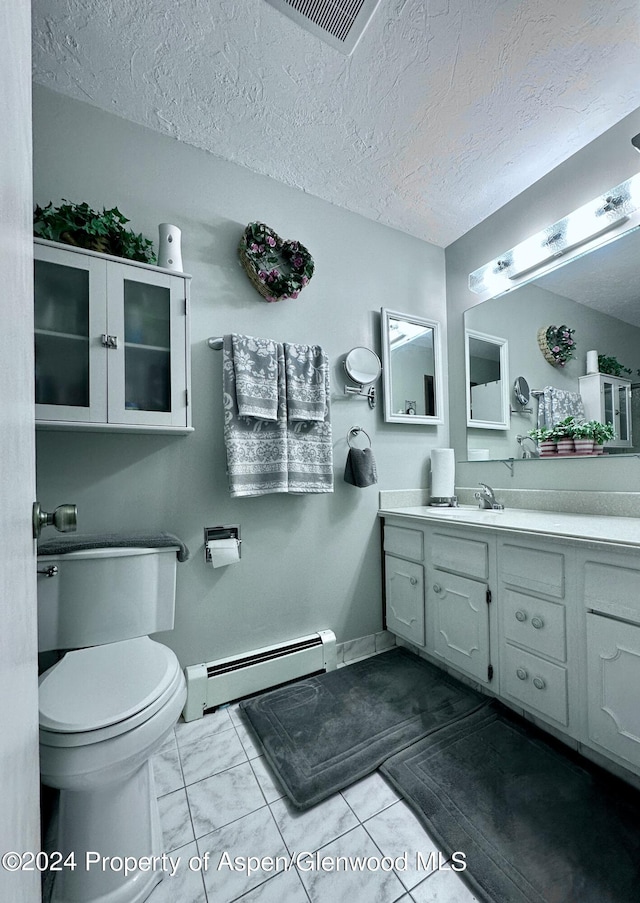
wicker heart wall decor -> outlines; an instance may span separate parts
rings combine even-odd
[[[553,326],[543,327],[538,330],[537,337],[539,347],[545,359],[554,366],[564,367],[568,360],[575,356],[576,344],[573,338],[575,330],[565,325]]]
[[[314,271],[314,261],[306,247],[297,241],[284,240],[275,232],[263,223],[253,222],[248,224],[243,233],[239,247],[240,261],[252,284],[267,302],[275,302],[290,298],[295,299],[311,279]]]

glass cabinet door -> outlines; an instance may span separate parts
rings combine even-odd
[[[106,412],[105,367],[100,360],[102,356],[101,336],[105,328],[104,298],[105,292],[104,264],[98,261],[60,250],[36,246],[34,266],[35,376],[36,417],[47,420],[76,420],[89,421],[102,419]],[[102,312],[91,309],[96,294],[102,297]]]
[[[109,399],[109,422],[132,422],[151,425],[184,425],[186,421],[185,340],[186,321],[184,280],[161,273],[111,264],[108,271],[108,314],[109,332],[117,336],[117,348],[109,350],[108,359],[110,392]]]
[[[125,410],[133,410],[171,412],[171,338],[170,329],[171,307],[170,288],[124,279],[125,395]]]

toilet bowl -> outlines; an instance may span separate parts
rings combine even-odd
[[[131,550],[94,550],[101,569],[110,563],[117,578],[120,566],[126,570],[119,585],[119,595],[127,582],[126,605],[120,598],[96,617],[96,609],[109,604],[109,585],[102,585],[87,599],[86,580],[92,557],[83,552],[69,553],[55,558],[63,579],[56,603],[59,616],[54,620],[64,623],[67,602],[75,614],[69,620],[74,637],[88,628],[93,641],[108,634],[110,641],[71,650],[39,677],[40,743],[41,782],[60,791],[57,823],[49,845],[65,857],[72,853],[75,868],[62,868],[45,884],[45,899],[53,903],[143,903],[164,875],[160,867],[144,870],[136,864],[164,853],[150,756],[160,748],[177,722],[186,698],[186,683],[175,652],[145,635],[128,635],[140,630],[141,618],[156,630],[173,627],[173,608],[163,596],[174,595],[175,582],[149,581],[150,568],[156,573],[147,548],[132,556]],[[93,610],[79,627],[74,616],[79,612],[75,591],[75,565],[80,565],[85,606]],[[126,611],[127,605],[136,608],[132,617],[112,618],[114,607]],[[143,586],[136,585],[137,562],[139,558]],[[163,577],[167,566],[166,551],[158,552],[166,557],[160,566]],[[136,865],[125,873],[124,858]],[[51,588],[46,585],[41,597],[51,596]],[[55,641],[60,643],[60,630],[58,625]],[[113,635],[126,637],[111,642]]]

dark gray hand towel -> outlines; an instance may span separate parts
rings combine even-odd
[[[38,555],[57,555],[76,551],[107,547],[142,547],[159,548],[176,547],[178,561],[186,561],[189,557],[189,550],[183,541],[173,534],[162,531],[155,532],[151,531],[145,532],[133,532],[65,535],[41,541],[38,545]]]
[[[370,448],[360,449],[350,447],[346,463],[344,477],[345,482],[360,488],[366,487],[377,483],[377,472],[375,458]]]

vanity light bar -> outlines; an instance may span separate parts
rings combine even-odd
[[[634,213],[640,209],[640,173],[589,202],[555,223],[540,231],[469,275],[469,289],[476,294],[498,294],[515,287],[513,283],[533,271],[541,268],[558,257],[562,257],[605,234],[625,222]]]

